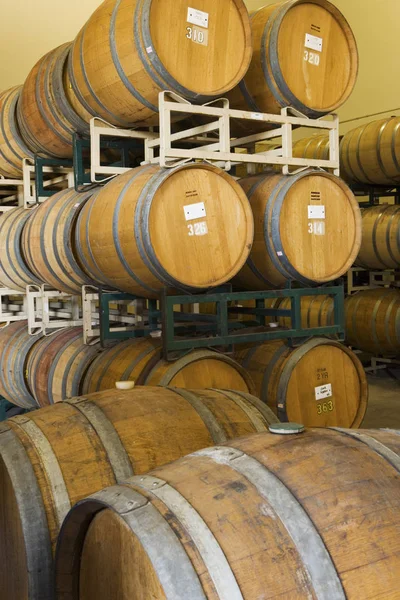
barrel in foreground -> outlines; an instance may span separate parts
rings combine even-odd
[[[56,562],[58,600],[154,599],[195,600],[254,600],[265,597],[266,589],[269,598],[318,598],[322,600],[371,600],[375,597],[399,598],[398,571],[400,567],[400,479],[399,470],[400,434],[388,431],[310,430],[294,437],[265,433],[200,451],[148,474],[126,480],[123,486],[114,486],[79,503],[69,514],[60,533]]]
[[[139,387],[129,391],[111,390],[76,399],[10,419],[0,427],[0,558],[2,562],[0,573],[0,588],[3,598],[19,600],[53,600],[53,555],[58,533],[64,518],[71,506],[83,498],[102,489],[212,444],[220,444],[232,438],[263,431],[277,419],[262,402],[246,393],[211,390],[193,391],[155,387]]]

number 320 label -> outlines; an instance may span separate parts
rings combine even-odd
[[[208,227],[206,222],[199,222],[197,223],[188,225],[189,236],[203,236],[208,234]]]
[[[316,53],[305,50],[304,53],[304,61],[316,66],[320,66],[320,55]]]

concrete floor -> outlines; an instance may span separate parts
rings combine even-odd
[[[376,376],[368,375],[369,387],[369,403],[365,418],[362,424],[362,428],[389,428],[400,429],[400,380],[393,379],[387,372],[383,371]],[[397,370],[396,377],[400,377],[399,369]]]

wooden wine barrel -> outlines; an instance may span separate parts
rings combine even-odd
[[[368,395],[368,386],[364,369],[355,354],[345,346],[336,341],[324,338],[314,338],[295,348],[291,347],[281,340],[274,341],[247,349],[238,350],[235,357],[250,374],[256,385],[257,395],[271,407],[281,421],[292,421],[312,427],[342,426],[356,428],[360,426],[366,412]]]
[[[374,121],[358,127],[344,135],[341,144],[341,168],[343,177],[349,181],[367,184],[391,185],[400,183],[400,117],[391,117],[391,118]]]
[[[50,52],[41,58],[30,72],[24,84],[18,106],[18,120],[20,128],[26,143],[33,152],[44,156],[64,158],[73,157],[73,133],[89,134],[89,126],[75,111],[69,101],[64,89],[64,72],[71,47],[71,43],[66,43]]]
[[[21,178],[23,170],[23,158],[33,158],[33,154],[28,148],[23,139],[17,121],[17,105],[21,90],[21,85],[5,91],[0,94],[0,174],[6,178]]]
[[[75,258],[76,253],[75,244],[75,231],[78,215],[85,203],[92,195],[93,191],[82,193],[77,192],[73,189],[66,189],[54,195],[32,211],[24,229],[22,240],[22,248],[23,256],[30,270],[44,283],[48,285],[53,289],[72,294],[81,294],[83,285],[93,283],[81,269]]]
[[[37,404],[28,385],[26,368],[29,355],[36,343],[40,340],[41,336],[30,336],[28,332],[27,320],[14,322],[0,330],[0,394],[10,402],[23,408],[36,408]]]
[[[304,138],[294,143],[293,148],[293,157],[304,158],[319,160],[329,160],[329,153],[330,147],[329,140],[329,136],[321,135],[316,135],[309,138]]]
[[[400,512],[397,508],[400,495],[399,457],[400,437],[396,431],[311,430],[292,436],[263,433],[199,451],[143,476],[136,476],[83,500],[71,510],[61,530],[56,559],[56,600],[129,599],[220,600],[290,599],[351,600],[376,597],[396,598],[398,594],[397,574],[400,567]]]
[[[82,391],[85,394],[110,389],[114,387],[116,381],[134,381],[139,385],[155,385],[185,388],[194,387],[198,389],[208,388],[229,389],[252,393],[255,388],[250,376],[238,363],[226,355],[209,350],[195,350],[173,362],[169,362],[163,359],[161,341],[148,338],[140,338],[125,341],[103,351],[91,364],[85,376]]]
[[[114,288],[148,298],[157,297],[165,286],[189,291],[207,289],[227,282],[240,270],[249,254],[253,238],[253,219],[246,195],[232,177],[220,169],[207,164],[196,163],[166,170],[153,166],[138,167],[118,177],[94,194],[80,212],[77,228],[76,246],[81,266],[91,279]]]
[[[191,0],[180,0],[174,3],[172,11],[170,0],[160,0],[156,3],[146,0],[105,0],[87,22],[75,40],[69,61],[69,79],[73,89],[83,107],[94,116],[98,115],[114,125],[131,126],[138,123],[157,123],[159,91],[170,90],[193,102],[202,103],[221,96],[238,84],[247,71],[252,53],[250,24],[246,7],[242,0],[227,0],[221,3],[210,0],[201,0],[201,10],[192,7]]]
[[[0,215],[0,283],[5,287],[17,291],[25,291],[27,285],[34,284],[40,284],[40,280],[30,271],[24,259],[21,248],[23,231],[28,219],[30,215],[30,211],[23,208],[16,208]]]
[[[236,285],[246,289],[259,289],[283,287],[288,280],[295,280],[304,285],[312,285],[332,281],[341,276],[352,266],[360,248],[362,226],[359,206],[352,192],[342,180],[323,171],[309,170],[296,175],[286,176],[269,172],[261,175],[251,176],[239,181],[249,198],[255,221],[255,231],[254,242],[248,261],[235,280]]]
[[[330,326],[334,324],[334,302],[331,296],[325,295],[323,296],[305,296],[301,297],[301,327],[306,329]],[[291,310],[291,301],[288,297],[278,300],[270,300],[265,303],[266,308],[278,308],[284,310]],[[281,326],[291,328],[291,321],[290,317],[277,317],[273,319]]]
[[[201,448],[233,438],[265,430],[276,418],[262,402],[245,393],[211,390],[193,391],[153,387],[148,387],[125,391],[113,390],[76,399],[10,419],[0,426],[0,525],[2,533],[0,537],[0,557],[2,561],[0,572],[0,587],[5,600],[53,600],[53,551],[63,519],[70,507],[86,496],[135,474],[139,474]]]
[[[242,82],[228,95],[232,108],[268,113],[280,113],[282,107],[291,106],[310,117],[315,118],[337,110],[350,96],[355,86],[358,70],[358,55],[356,42],[352,30],[342,14],[334,5],[326,0],[290,0],[269,4],[251,15],[254,52],[250,67]]]
[[[400,352],[400,290],[383,288],[379,289],[362,291],[347,297],[345,301],[346,331],[346,341],[352,346],[369,353],[386,357],[398,356]]]
[[[362,217],[363,233],[361,246],[356,263],[357,265],[367,269],[397,269],[400,263],[400,206],[385,204],[367,208],[362,211]]]
[[[44,407],[78,395],[81,391],[83,379],[88,367],[100,350],[99,344],[89,346],[84,344],[81,326],[63,329],[39,341],[34,347],[29,357],[27,367],[29,386],[39,406]]]

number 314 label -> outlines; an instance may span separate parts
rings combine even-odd
[[[188,226],[189,236],[203,236],[208,234],[208,227],[206,222],[197,222],[199,223],[189,224]]]

